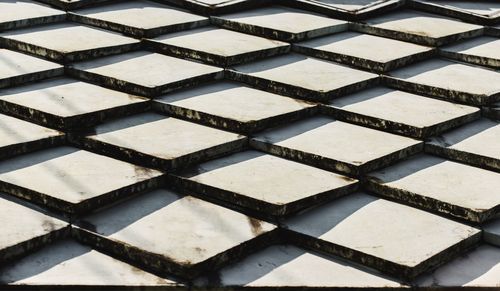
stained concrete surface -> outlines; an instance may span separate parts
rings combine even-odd
[[[61,21],[66,19],[66,12],[52,8],[46,5],[43,5],[33,1],[3,0],[5,1],[0,2],[0,11],[2,11],[0,18],[0,31],[35,25]]]
[[[445,47],[441,48],[441,53],[443,56],[474,64],[483,65],[495,68],[500,68],[500,41],[498,38],[486,36],[480,37],[450,45]]]

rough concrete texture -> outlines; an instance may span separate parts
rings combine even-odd
[[[494,37],[485,36],[464,41],[441,48],[440,52],[443,56],[461,61],[468,62],[475,64],[489,66],[497,69],[500,68],[500,40]]]
[[[3,11],[0,15],[0,31],[35,25],[61,21],[66,19],[66,13],[60,10],[54,9],[48,6],[39,4],[39,3],[32,1],[5,0],[0,2],[0,11]]]

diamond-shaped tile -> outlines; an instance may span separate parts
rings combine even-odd
[[[470,63],[487,66],[498,69],[500,68],[500,39],[494,37],[485,36],[465,41],[441,48],[440,54],[446,57],[451,58]]]
[[[5,49],[0,49],[0,88],[7,87],[29,82],[41,80],[63,74],[64,69],[61,65],[23,54]]]
[[[252,8],[262,6],[266,2],[261,0],[163,0],[163,2],[171,3],[177,6],[184,7],[190,10],[195,11],[199,13],[210,15],[218,14],[233,13],[240,10]]]
[[[385,72],[432,56],[436,52],[432,48],[382,37],[354,32],[345,32],[294,44],[293,50],[311,56],[338,62],[368,70],[378,72]]]
[[[397,8],[403,5],[406,2],[402,0],[385,0],[381,1],[373,0],[298,0],[294,1],[286,2],[287,4],[301,9],[305,9],[334,17],[337,17],[342,19],[355,20],[364,19],[371,16],[381,15],[380,14]]]
[[[222,78],[223,73],[223,69],[164,55],[160,54],[143,51],[139,51],[120,55],[107,57],[85,62],[74,64],[68,68],[68,73],[82,79],[120,90],[149,97],[157,96],[171,91],[177,89],[187,87],[198,84],[205,81],[209,81]]]
[[[66,18],[66,12],[51,8],[45,5],[42,5],[33,1],[25,0],[20,1],[18,0],[4,0],[0,2],[0,11],[3,11],[0,15],[0,31],[35,25],[50,23],[65,20]]]
[[[418,9],[448,16],[461,19],[468,22],[482,24],[494,24],[500,22],[500,3],[493,1],[483,1],[441,0],[437,1],[419,0],[413,0],[410,5]]]
[[[474,107],[452,103],[383,87],[378,87],[333,100],[323,108],[325,112],[340,120],[348,121],[362,125],[408,136],[418,138],[424,138],[438,134],[476,119],[480,118],[480,110]]]
[[[388,168],[369,174],[367,187],[378,194],[402,201],[409,204],[431,211],[473,222],[483,222],[499,216],[500,212],[500,173],[486,170],[428,155],[419,155]]]
[[[349,193],[356,190],[358,186],[357,180],[302,164],[255,151],[246,151],[199,165],[192,169],[179,175],[173,176],[175,182],[179,185],[233,204],[260,212],[270,217],[275,216],[285,216],[315,205]]]
[[[100,152],[136,163],[169,170],[175,168],[188,166],[194,163],[239,150],[246,144],[248,138],[240,135],[157,114],[147,113],[113,121],[96,127],[95,132],[80,141],[86,147]]]
[[[250,144],[256,148],[280,156],[329,170],[334,170],[353,175],[357,175],[386,166],[396,161],[423,150],[423,143],[416,140],[335,120],[327,117],[316,117],[266,131],[251,139]]]
[[[193,30],[164,35],[146,42],[154,49],[165,53],[171,55],[198,60],[211,64],[225,67],[289,52],[290,46],[288,43],[259,37],[229,30],[210,27],[206,27]]]
[[[317,112],[317,106],[314,104],[251,88],[238,83],[225,82],[210,84],[162,96],[153,101],[153,108],[171,115],[232,131],[246,133],[252,133],[276,125],[293,121],[302,117],[309,116]]]
[[[370,196],[363,193],[355,193],[347,196],[292,218],[285,223],[289,229],[294,231],[289,234],[293,240],[300,245],[341,256],[374,268],[391,275],[406,279],[412,278],[450,259],[479,242],[481,235],[480,230],[441,217],[430,213],[407,206]]]
[[[134,193],[159,186],[162,173],[158,171],[141,167],[79,149],[68,147],[59,147],[23,155],[0,163],[0,190],[5,192],[34,202],[49,207],[71,214],[93,210]]]
[[[309,13],[291,8],[278,6],[268,7],[221,16],[212,16],[211,19],[216,24],[231,29],[264,37],[285,41],[294,42],[347,30],[347,22],[342,20],[338,20],[315,14]]]
[[[173,192],[165,190],[158,190],[137,197],[105,210],[83,218],[82,228],[76,229],[77,237],[81,240],[107,252],[132,261],[161,273],[170,273],[183,277],[192,278],[198,276],[201,272],[214,271],[228,262],[233,261],[255,249],[274,242],[275,226],[228,209],[188,196],[183,197]]]
[[[112,3],[107,5],[83,9],[75,11],[69,14],[71,20],[119,32],[137,37],[154,37],[161,34],[199,27],[210,23],[208,18],[196,15],[183,10],[149,1],[136,0],[116,3]]]
[[[407,91],[431,95],[445,99],[473,105],[483,105],[500,101],[500,73],[495,71],[479,67],[441,59],[433,59],[410,66],[392,71],[386,81],[389,85]]]
[[[11,157],[16,155],[56,145],[61,145],[65,139],[64,133],[50,129],[25,121],[2,114],[0,114],[0,159]]]
[[[379,82],[378,75],[354,69],[332,62],[318,59],[296,54],[290,54],[283,56],[243,65],[236,66],[233,70],[229,71],[229,77],[235,80],[241,81],[263,89],[288,96],[317,101],[324,101],[363,89]]]
[[[71,10],[85,7],[90,6],[101,4],[108,2],[112,2],[114,0],[37,0],[37,1],[52,5],[61,9],[67,10]]]
[[[86,128],[101,122],[106,119],[138,113],[147,110],[149,106],[146,98],[130,95],[72,79],[68,78],[58,78],[24,86],[0,90],[0,103],[2,110],[45,126],[61,129]]]
[[[140,46],[140,41],[124,36],[99,29],[86,26],[67,23],[58,23],[33,28],[29,28],[7,32],[0,35],[0,41],[8,48],[32,54],[58,62],[63,63],[84,60],[92,58],[121,53],[135,49]]]
[[[450,159],[500,172],[500,123],[486,119],[466,125],[452,131],[443,134],[430,140],[426,145],[426,151]]]

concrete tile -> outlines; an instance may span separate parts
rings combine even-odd
[[[170,55],[202,61],[202,62],[225,67],[286,53],[290,51],[290,44],[283,42],[259,37],[230,30],[213,27],[205,27],[192,30],[164,35],[151,40],[147,40],[147,44],[154,49]]]
[[[27,85],[10,89],[0,90],[0,104],[4,111],[45,126],[62,129],[86,128],[97,124],[107,119],[142,112],[148,109],[149,105],[146,98],[135,96],[64,77]]]
[[[0,192],[0,222],[2,225],[2,234],[0,237],[0,263],[3,265],[25,254],[68,234],[69,230],[68,223],[56,218],[47,215],[20,203],[20,201],[14,200]]]
[[[64,10],[72,10],[86,7],[105,3],[108,2],[112,2],[112,0],[37,0],[37,1],[52,5],[52,6],[57,7]]]
[[[321,168],[337,171],[351,175],[359,175],[378,168],[383,167],[423,150],[423,143],[417,140],[359,126],[339,121],[326,117],[316,117],[266,131],[251,139],[250,144],[260,150]]]
[[[137,37],[154,37],[166,33],[195,28],[210,24],[208,17],[199,16],[180,9],[150,1],[137,0],[115,3],[111,3],[107,5],[82,9],[72,12],[69,16],[71,20],[91,25]]]
[[[192,11],[206,15],[217,15],[221,14],[232,13],[245,9],[249,9],[261,6],[265,4],[264,1],[258,0],[164,0],[164,2],[173,4],[180,7],[184,7]]]
[[[454,44],[441,48],[440,54],[446,57],[455,59],[460,61],[472,63],[474,64],[487,66],[498,69],[500,68],[500,39],[494,37],[484,36],[482,37],[476,38]]]
[[[500,73],[495,71],[471,65],[440,59],[433,59],[393,71],[386,79],[389,86],[395,87],[403,90],[423,94],[427,94],[448,100],[474,105],[486,105],[500,100]]]
[[[500,172],[500,123],[486,119],[472,123],[441,135],[432,139],[426,143],[426,151],[443,157],[479,167]]]
[[[7,32],[0,34],[0,42],[4,44],[6,48],[22,51],[54,61],[62,63],[85,60],[92,58],[100,57],[113,54],[118,54],[139,48],[141,41],[99,29],[86,26],[67,23],[56,23],[33,28],[29,28]]]
[[[229,71],[229,78],[250,84],[256,87],[279,94],[315,101],[324,101],[350,93],[366,88],[375,84],[379,81],[378,75],[354,69],[332,62],[318,59],[297,54],[288,54],[288,55],[237,66],[233,70]]]
[[[439,46],[453,42],[462,39],[478,36],[483,33],[483,26],[466,23],[455,19],[428,13],[410,10],[402,10],[370,19],[360,24],[354,24],[353,28],[356,30],[377,35],[416,43],[424,45]]]
[[[293,46],[294,51],[316,57],[342,63],[348,65],[377,72],[384,72],[422,60],[434,55],[435,50],[432,48],[382,37],[354,32],[345,32],[298,43]]]
[[[291,231],[292,240],[301,245],[343,257],[363,264],[388,274],[405,279],[410,279],[449,260],[478,242],[481,236],[480,230],[441,217],[424,211],[371,196],[358,192],[339,199],[325,205],[292,218],[285,223]]]
[[[451,128],[457,127],[480,117],[480,110],[474,107],[452,103],[405,92],[382,87],[377,87],[333,100],[323,108],[325,113],[329,114],[338,119],[378,129],[411,137],[422,139],[439,134]]]
[[[68,72],[69,74],[88,81],[95,82],[111,88],[131,93],[149,97],[157,96],[178,89],[195,85],[204,82],[222,78],[223,73],[223,69],[151,52],[143,51],[138,51],[94,60],[75,64],[69,67]]]
[[[64,142],[65,138],[64,134],[56,130],[49,129],[38,125],[2,114],[0,114],[0,159],[8,158],[20,154],[52,146],[61,144]]]
[[[419,155],[388,168],[369,174],[367,187],[378,194],[393,198],[418,207],[445,215],[473,222],[481,223],[499,216],[500,204],[500,173],[486,170],[428,155]]]
[[[316,104],[306,102],[251,88],[238,83],[223,81],[217,83],[209,84],[162,96],[153,101],[153,108],[171,115],[227,130],[244,133],[250,133],[262,130],[269,127],[293,121],[303,117],[309,116],[317,112]]]
[[[486,224],[482,225],[483,231],[483,235],[484,241],[495,246],[500,247],[500,219],[494,219]]]
[[[281,6],[271,6],[263,8],[226,15],[220,17],[216,16],[211,17],[212,21],[216,24],[230,29],[269,38],[292,42],[308,39],[347,30],[347,23],[346,21],[329,18],[321,15]]]
[[[63,11],[51,8],[45,5],[42,5],[33,1],[25,0],[3,0],[0,4],[0,10],[2,13],[0,16],[0,31],[19,28],[29,26],[62,21],[66,19],[66,13]]]
[[[0,49],[0,88],[8,87],[52,77],[63,74],[64,70],[63,66],[34,57],[12,51],[5,49]]]
[[[288,2],[287,5],[291,5],[298,8],[316,12],[333,17],[355,21],[378,15],[388,11],[393,10],[403,5],[405,1],[399,0],[385,0],[383,1],[369,0],[297,0],[292,2]]]
[[[452,0],[450,1],[439,0],[441,1],[414,0],[411,5],[418,9],[427,11],[432,13],[436,13],[452,17],[461,19],[468,22],[480,24],[492,24],[497,23],[500,19],[500,3],[495,3],[495,1],[472,1],[474,2]]]
[[[169,170],[174,168],[183,167],[225,154],[240,150],[247,143],[247,137],[170,117],[151,113],[146,113],[110,122],[96,127],[95,132],[85,138],[80,142],[87,148],[136,163]]]
[[[175,183],[182,188],[186,188],[245,208],[260,212],[269,217],[278,216],[285,216],[349,193],[355,191],[358,187],[358,181],[347,177],[256,151],[246,151],[199,165],[179,175],[173,176]]]
[[[224,268],[219,272],[220,286],[227,288],[231,286],[252,287],[274,287],[279,288],[307,286],[311,288],[382,288],[392,288],[403,287],[403,285],[376,272],[360,268],[337,258],[328,257],[290,245],[279,245],[269,247],[256,253],[233,265]],[[212,286],[210,280],[198,280],[196,284]]]
[[[441,287],[456,287],[460,286],[467,287],[488,287],[494,289],[500,287],[500,248],[487,245],[483,245],[472,251],[466,253],[431,273],[424,275],[417,279],[415,285],[423,288],[428,287],[432,288]]]
[[[158,171],[141,167],[75,148],[67,147],[57,147],[24,155],[0,162],[0,190],[5,192],[66,213],[77,214],[94,210],[107,204],[134,193],[153,188],[159,185],[162,173]]]
[[[0,282],[13,286],[29,285],[33,287],[40,286],[56,285],[60,287],[81,286],[120,286],[122,290],[128,290],[138,286],[147,287],[152,286],[166,288],[183,286],[172,280],[161,278],[130,265],[69,239],[64,239],[51,244],[11,264],[0,271]]]
[[[83,218],[82,226],[87,229],[76,229],[76,234],[79,239],[112,254],[150,268],[160,273],[170,273],[181,277],[190,278],[196,277],[202,272],[213,271],[251,251],[272,243],[275,226],[219,206],[188,196],[183,197],[173,192],[165,190],[157,190],[137,197],[98,213]]]

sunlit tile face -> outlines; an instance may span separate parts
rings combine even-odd
[[[0,31],[35,25],[60,21],[66,19],[66,13],[60,10],[54,9],[48,6],[32,1],[3,0],[5,1],[0,2],[0,10],[2,13],[0,16]]]
[[[482,37],[476,38],[449,45],[441,49],[442,55],[465,62],[469,62],[474,64],[488,66],[496,69],[500,68],[500,40],[494,37],[484,36]]]

